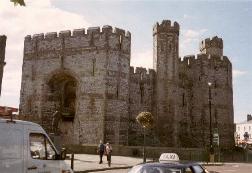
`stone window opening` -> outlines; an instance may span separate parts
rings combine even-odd
[[[143,73],[141,73],[140,75],[140,79],[142,82],[143,78]]]
[[[119,38],[119,48],[121,51],[122,47],[122,35],[120,35]]]
[[[160,51],[163,52],[164,50],[164,46],[162,42],[160,44]]]
[[[92,76],[95,76],[95,69],[96,63],[96,59],[92,59]]]
[[[141,81],[140,86],[140,103],[142,104],[143,103],[144,91],[144,85]]]
[[[184,108],[185,104],[185,94],[183,92],[182,99],[182,105]]]
[[[214,117],[215,125],[217,128],[218,124],[218,110],[216,108],[214,111]]]
[[[217,80],[215,80],[214,83],[214,87],[217,88]]]
[[[119,84],[117,84],[116,93],[116,97],[118,100],[119,96]]]

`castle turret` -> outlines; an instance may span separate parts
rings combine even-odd
[[[6,40],[6,36],[2,35],[4,36],[0,36],[0,96],[1,94],[1,88],[3,73],[3,68],[5,64],[4,59],[5,61],[5,54]]]
[[[204,40],[200,43],[200,52],[203,53],[212,55],[217,56],[223,56],[223,42],[222,38],[218,38],[217,36],[213,37],[212,39],[208,38]]]
[[[154,51],[153,61],[154,59],[154,68],[157,74],[156,83],[156,116],[158,124],[157,131],[159,137],[160,142],[167,146],[177,146],[177,128],[175,125],[177,114],[177,106],[176,101],[178,73],[178,55],[179,29],[179,25],[176,21],[172,26],[171,21],[167,20],[163,20],[161,24],[157,23],[156,24],[153,29],[154,48],[153,53]]]

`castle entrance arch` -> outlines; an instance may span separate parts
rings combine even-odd
[[[71,75],[67,73],[61,72],[62,73],[53,74],[49,80],[48,85],[50,90],[49,93],[51,99],[49,100],[53,101],[54,109],[54,111],[52,119],[52,130],[54,134],[57,134],[61,136],[66,139],[72,136],[73,132],[73,125],[76,112],[76,100],[77,84],[77,80]]]

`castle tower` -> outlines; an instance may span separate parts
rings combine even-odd
[[[234,123],[233,100],[232,72],[232,65],[228,57],[223,55],[223,39],[216,36],[215,37],[206,39],[200,42],[200,49],[201,55],[198,55],[198,59],[202,60],[201,67],[204,70],[199,70],[198,74],[204,73],[201,76],[201,82],[199,82],[201,87],[201,92],[206,88],[205,83],[210,82],[212,83],[211,87],[212,95],[212,113],[213,133],[218,133],[220,137],[220,147],[230,147],[234,146],[234,140],[233,136],[234,132]],[[201,100],[197,100],[205,105],[202,106],[207,106],[207,102]],[[209,117],[209,113],[208,110],[205,110],[205,114]],[[208,97],[207,92],[204,93],[205,97]],[[208,123],[210,121],[208,117]]]
[[[3,70],[5,63],[5,55],[6,39],[7,39],[6,36],[3,35],[2,37],[0,34],[0,96],[1,94],[1,90],[3,74]]]
[[[223,41],[222,39],[217,37],[217,36],[213,37],[212,39],[208,38],[202,41],[201,40],[200,47],[200,52],[205,54],[217,56],[223,56]]]
[[[180,118],[180,140],[183,147],[205,147],[210,145],[209,138],[210,140],[210,116],[211,116],[212,132],[219,134],[219,146],[224,148],[227,147],[232,147],[234,144],[234,140],[233,136],[234,132],[233,105],[232,73],[232,65],[227,56],[223,56],[223,43],[222,38],[214,37],[212,38],[207,38],[200,43],[200,49],[201,53],[196,56],[192,55],[185,56],[179,63],[179,81],[181,88],[181,115],[184,116]],[[210,114],[209,97],[211,98],[211,115]],[[211,82],[211,86],[207,85]]]
[[[163,20],[161,24],[157,23],[153,29],[154,48],[153,53],[154,70],[156,71],[156,83],[155,87],[156,95],[156,114],[157,122],[158,126],[156,127],[160,142],[166,146],[177,146],[177,126],[175,125],[177,121],[177,102],[176,98],[177,94],[178,69],[179,39],[179,25],[176,21],[172,26],[171,21],[167,20]]]
[[[131,36],[130,33],[118,28],[113,29],[110,25],[109,26],[97,27],[88,28],[85,33],[85,29],[79,29],[72,31],[62,31],[58,34],[55,32],[45,34],[38,34],[31,36],[26,36],[24,43],[24,52],[21,89],[20,98],[20,114],[37,118],[39,123],[49,132],[53,132],[60,135],[62,143],[69,144],[94,144],[98,143],[100,139],[116,144],[127,144],[128,110],[129,93],[130,53]]]

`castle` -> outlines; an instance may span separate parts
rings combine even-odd
[[[115,144],[128,145],[137,145],[136,140],[142,137],[142,130],[135,120],[136,116],[143,111],[148,111],[153,114],[155,122],[150,138],[156,141],[158,146],[186,147],[205,147],[209,145],[209,125],[210,121],[209,106],[209,91],[211,90],[211,109],[212,129],[220,134],[220,147],[229,147],[234,145],[234,139],[232,73],[232,66],[228,58],[223,55],[223,42],[221,38],[215,37],[203,40],[200,44],[200,54],[187,56],[179,58],[179,24],[175,21],[172,25],[169,20],[165,20],[160,23],[156,23],[153,28],[153,69],[146,70],[145,68],[130,66],[131,50],[131,33],[120,29],[109,26],[93,27],[86,29],[79,29],[71,31],[62,31],[58,34],[55,32],[44,34],[29,35],[25,37],[20,104],[20,114],[33,116],[49,132],[53,131],[59,133],[64,144],[96,144],[101,139]],[[207,83],[212,82],[210,89]]]

